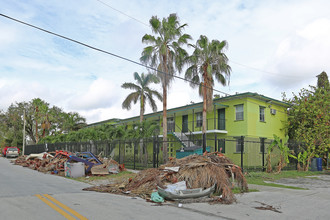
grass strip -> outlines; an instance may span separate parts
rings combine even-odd
[[[283,185],[282,184],[270,183],[280,179],[287,178],[294,178],[292,179],[299,178],[312,178],[309,176],[313,176],[323,174],[323,172],[313,172],[309,171],[305,172],[291,171],[283,171],[280,173],[275,173],[257,172],[253,172],[249,173],[245,176],[247,180],[248,184],[252,184],[259,185],[275,187],[302,190],[306,190],[305,188]]]

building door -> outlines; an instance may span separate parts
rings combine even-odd
[[[175,124],[174,117],[171,117],[167,118],[167,131],[170,132],[174,132],[175,130]]]
[[[182,118],[182,132],[184,133],[188,132],[188,115],[183,115]]]
[[[224,108],[222,109],[218,109],[218,130],[223,130],[227,129],[225,127],[225,110]]]

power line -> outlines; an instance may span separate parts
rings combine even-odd
[[[228,61],[234,64],[242,66],[246,68],[253,69],[253,70],[269,74],[273,75],[286,77],[291,78],[297,78],[297,76],[293,76],[281,74],[267,71],[263,70],[253,67],[243,64],[237,62],[232,60],[230,60]],[[146,26],[150,26],[149,25],[127,14],[121,11],[106,3],[100,0],[95,0],[105,5],[113,10],[114,10],[132,19]]]
[[[148,27],[149,27],[149,25],[129,15],[119,10],[104,2],[100,0],[95,0],[97,1],[114,10],[134,20]]]
[[[136,21],[148,27],[149,27],[149,25],[138,19],[133,17],[134,16],[131,16],[121,11],[106,3],[100,0],[95,0],[97,1],[116,11]]]
[[[152,67],[146,65],[135,61],[116,54],[103,50],[87,44],[70,38],[47,30],[33,25],[14,18],[8,16],[3,14],[0,14],[0,16],[2,16],[9,19],[14,21],[25,25],[39,30],[47,33],[73,42],[89,48],[121,59],[152,70],[166,75],[170,75],[169,73],[164,72]],[[192,81],[175,75],[171,75],[172,76],[179,79],[186,81],[193,84],[200,85]],[[227,95],[231,95],[226,93],[215,89],[210,87],[205,87],[214,91]]]
[[[279,76],[291,78],[296,78],[299,76],[294,76],[281,74],[267,71],[263,70],[253,67],[243,64],[237,62],[232,60],[230,60],[228,61],[234,64],[242,66],[246,68],[252,69],[256,71],[262,72],[263,73],[267,73],[267,74]]]

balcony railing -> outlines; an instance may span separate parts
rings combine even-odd
[[[175,122],[168,122],[167,127],[168,132],[183,132],[185,133],[198,131],[202,131],[202,120],[196,120],[194,121],[188,121],[185,125],[180,123],[181,124],[175,124]],[[217,119],[212,118],[208,118],[206,121],[206,130],[226,130],[226,119],[221,119],[215,118]],[[181,127],[180,128],[179,130],[177,126]]]

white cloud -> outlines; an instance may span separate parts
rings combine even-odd
[[[319,19],[309,23],[303,28],[296,31],[296,33],[283,40],[279,45],[274,58],[273,71],[279,73],[278,75],[274,75],[269,78],[273,84],[286,88],[298,85],[302,83],[314,81],[315,77],[324,70],[330,70],[330,65],[329,61],[330,53],[330,44],[329,40],[330,32],[330,19]]]
[[[147,24],[152,15],[156,15],[160,18],[166,17],[171,13],[177,13],[181,22],[189,24],[185,31],[193,36],[195,42],[201,34],[207,35],[209,39],[228,40],[229,47],[226,53],[231,61],[232,71],[230,86],[224,87],[216,84],[215,89],[231,94],[250,91],[259,93],[280,99],[281,92],[291,93],[311,84],[315,84],[315,76],[324,70],[329,73],[330,41],[330,26],[329,1],[325,0],[251,1],[236,0],[232,1],[153,1],[148,0],[111,2],[106,0],[109,5]],[[123,82],[133,82],[132,72],[147,72],[144,68],[107,54],[101,53],[0,17],[0,74],[0,108],[5,109],[13,102],[39,97],[52,104],[70,111],[77,111],[87,118],[89,123],[110,118],[123,118],[139,115],[139,105],[133,105],[131,111],[121,110],[121,103],[130,92],[119,87]],[[138,61],[144,46],[140,40],[145,33],[152,33],[150,28],[96,1],[84,1],[79,5],[73,2],[45,1],[14,2],[10,0],[2,0],[3,13],[16,18],[130,59]],[[191,89],[189,84],[176,79],[169,90],[168,104],[170,108],[201,101],[197,89]],[[158,110],[162,110],[162,104],[158,102]],[[146,113],[151,113],[148,106]],[[160,86],[154,86],[160,91]]]
[[[2,109],[6,109],[10,104],[14,104],[16,102],[30,101],[34,98],[40,97],[41,98],[46,98],[46,96],[49,100],[50,95],[49,90],[44,86],[36,81],[27,83],[23,81],[19,80],[10,80],[0,79],[0,106]]]
[[[104,78],[99,78],[92,82],[92,83],[86,91],[84,91],[76,96],[72,97],[70,104],[71,105],[73,109],[82,110],[90,110],[94,109],[110,107],[114,104],[116,99],[118,98],[118,94],[116,90],[117,89],[114,85],[112,81],[103,79]]]

